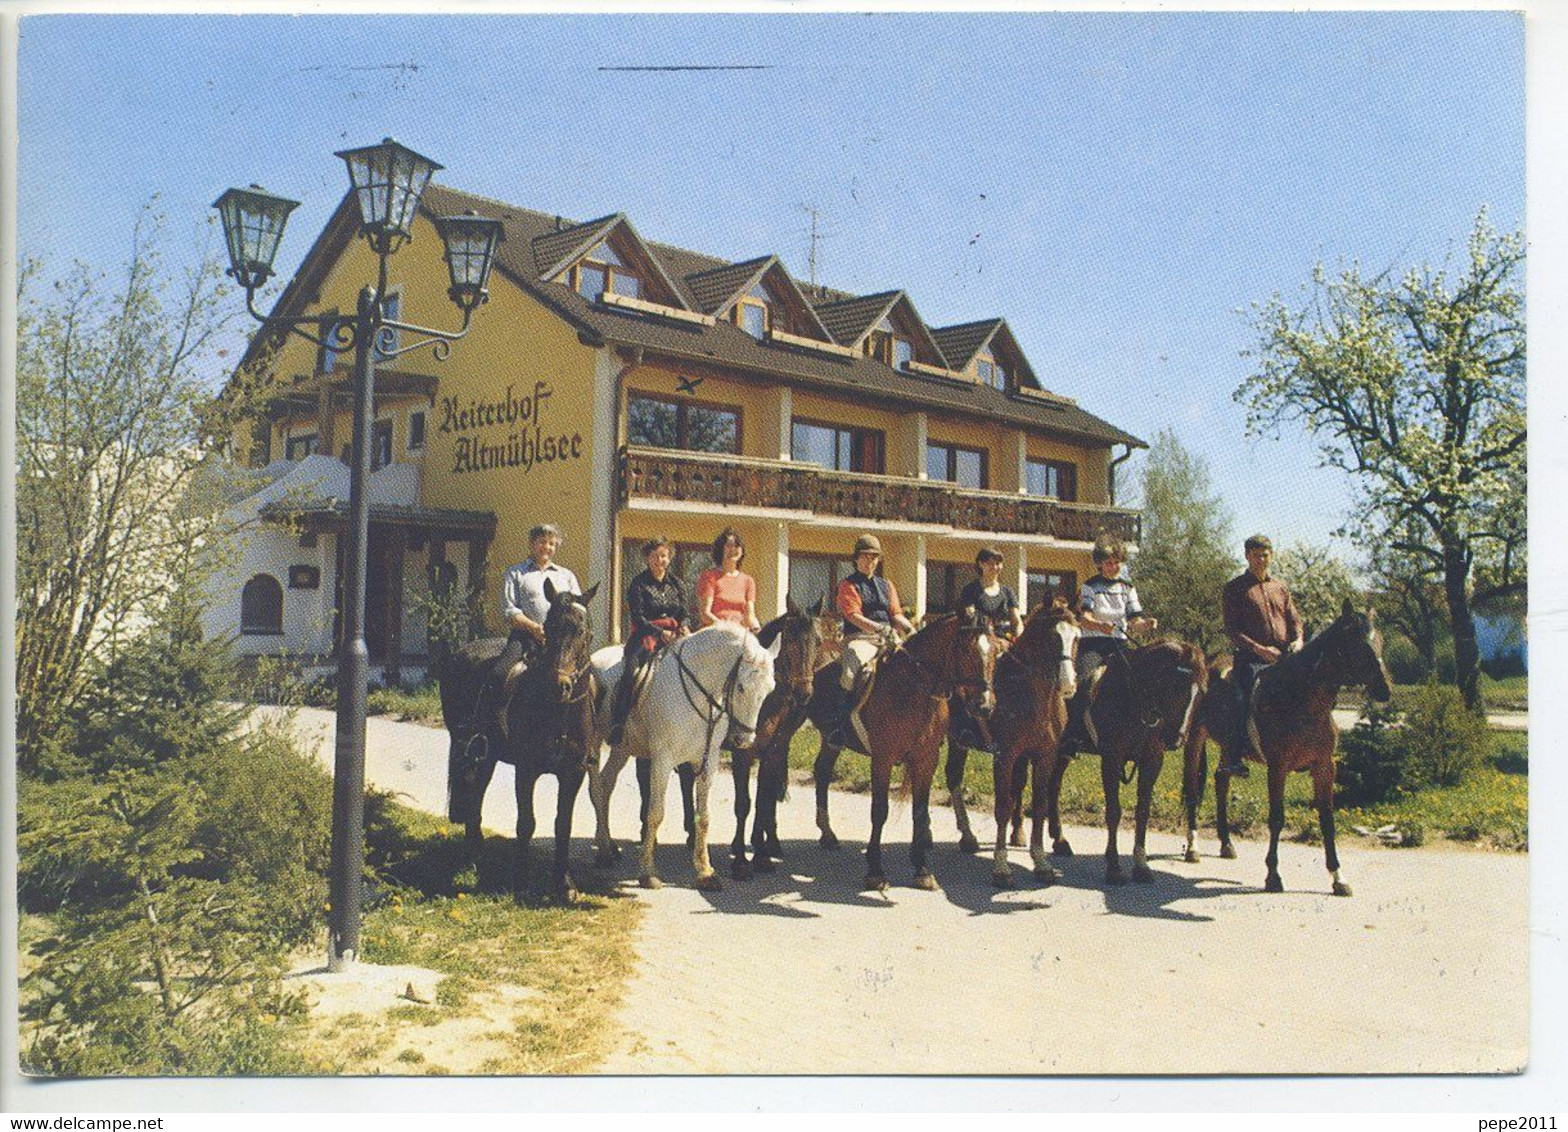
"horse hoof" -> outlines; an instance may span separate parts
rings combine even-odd
[[[1136,864],[1132,867],[1131,874],[1132,878],[1135,882],[1142,883],[1151,883],[1155,880],[1153,871],[1145,864]]]
[[[1033,866],[1033,874],[1042,884],[1049,885],[1060,879],[1060,873],[1047,863],[1042,862]]]
[[[1105,878],[1105,883],[1109,885],[1121,885],[1126,883],[1127,878],[1124,872],[1118,867],[1110,867],[1106,869]]]
[[[919,890],[931,892],[939,891],[940,887],[934,875],[929,872],[923,872],[916,875],[914,882],[915,887]]]
[[[831,832],[823,832],[819,839],[819,847],[826,850],[837,850],[840,846],[840,842],[836,835]]]
[[[753,877],[753,866],[748,860],[737,858],[732,861],[731,874],[733,879],[745,881]]]
[[[639,878],[639,883],[640,887],[650,890],[657,890],[663,888],[663,883],[657,876],[649,875],[645,875]]]
[[[1332,887],[1332,895],[1337,896],[1348,897],[1352,895],[1352,889],[1350,885],[1342,881],[1334,881]]]
[[[1190,849],[1184,853],[1183,860],[1187,863],[1195,864],[1199,862],[1200,858],[1196,850]]]
[[[773,860],[766,856],[761,856],[754,859],[753,866],[757,873],[765,873],[770,874],[777,871],[777,865]]]
[[[1000,889],[1013,887],[1013,878],[1010,870],[1005,872],[993,871],[991,876],[993,887]]]
[[[723,890],[722,881],[716,873],[710,873],[696,878],[695,886],[698,891],[709,892],[718,892]]]
[[[867,891],[884,892],[889,888],[888,882],[884,876],[873,874],[868,874],[865,879],[863,886],[863,890]]]
[[[1052,850],[1052,854],[1061,857],[1070,858],[1075,855],[1070,844],[1066,839],[1058,839],[1053,842]]]
[[[1219,856],[1224,859],[1237,859],[1237,854],[1233,845],[1229,843],[1225,843],[1220,846]]]
[[[1264,888],[1266,892],[1273,893],[1283,893],[1285,890],[1281,878],[1276,874],[1270,874],[1266,879]]]
[[[967,832],[961,835],[959,842],[959,848],[961,852],[970,853],[974,853],[979,851],[980,847],[978,840],[972,833]]]

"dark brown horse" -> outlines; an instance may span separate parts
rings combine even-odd
[[[948,728],[949,698],[957,693],[975,718],[988,719],[994,707],[992,680],[996,651],[988,630],[972,619],[949,616],[934,620],[881,659],[871,690],[858,714],[865,741],[853,735],[850,748],[871,758],[872,832],[867,848],[866,888],[881,891],[888,887],[881,859],[881,836],[888,814],[892,769],[901,763],[912,791],[914,828],[911,846],[916,886],[931,891],[938,887],[927,863],[931,844],[929,796],[943,738]],[[827,797],[840,749],[824,740],[815,764],[818,824],[823,848],[836,848],[839,844],[828,819]],[[838,668],[830,666],[817,672],[809,717],[824,736],[830,732],[841,697]]]
[[[544,623],[545,639],[542,655],[520,677],[507,705],[508,737],[501,755],[516,766],[516,849],[512,879],[513,896],[521,902],[527,894],[531,841],[535,830],[534,791],[538,778],[551,773],[559,780],[551,893],[563,902],[574,900],[577,894],[567,868],[573,811],[578,792],[599,750],[593,715],[599,690],[597,678],[590,663],[592,629],[588,606],[598,589],[597,585],[581,596],[558,591],[546,580],[544,590],[551,604]]]
[[[1260,673],[1253,694],[1244,750],[1245,758],[1266,765],[1268,777],[1270,846],[1266,858],[1266,891],[1283,892],[1283,884],[1278,871],[1278,842],[1284,823],[1284,788],[1288,773],[1303,770],[1311,775],[1333,895],[1349,896],[1352,888],[1342,879],[1335,841],[1334,811],[1335,753],[1338,729],[1331,715],[1341,686],[1364,686],[1372,699],[1386,703],[1392,694],[1373,612],[1359,613],[1347,599],[1338,618],[1299,652],[1288,655]],[[1212,733],[1223,736],[1234,730],[1234,708],[1227,706],[1240,701],[1229,676],[1212,691],[1187,742],[1186,790],[1190,860],[1197,812],[1203,789],[1206,738]],[[1216,811],[1221,857],[1235,857],[1228,826],[1227,807],[1230,777],[1222,762],[1215,772]]]
[[[1131,766],[1137,775],[1132,878],[1142,883],[1154,880],[1147,862],[1146,835],[1152,804],[1153,789],[1164,763],[1164,751],[1185,745],[1196,710],[1208,686],[1208,667],[1198,647],[1172,639],[1135,648],[1110,659],[1101,676],[1085,720],[1099,751],[1107,833],[1105,881],[1114,885],[1125,881],[1117,846],[1122,811],[1119,792]],[[1058,759],[1050,785],[1049,817],[1053,851],[1059,855],[1071,855],[1071,847],[1062,835],[1059,806],[1062,775],[1068,758]]]
[[[996,707],[989,724],[998,752],[992,756],[996,837],[993,859],[993,881],[999,888],[1012,884],[1012,871],[1007,854],[1007,828],[1010,820],[1016,822],[1027,781],[1032,768],[1034,781],[1032,856],[1035,875],[1048,883],[1058,875],[1046,859],[1043,836],[1047,784],[1054,775],[1060,737],[1066,722],[1066,704],[1076,687],[1073,661],[1078,633],[1077,620],[1065,598],[1056,597],[1038,607],[1029,617],[1019,638],[997,661],[995,671]],[[968,750],[950,732],[946,771],[962,849],[978,849],[963,799],[962,784]]]

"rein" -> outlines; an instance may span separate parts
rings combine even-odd
[[[700,678],[686,662],[680,650],[672,650],[678,669],[681,689],[690,707],[705,720],[707,730],[704,751],[709,750],[719,721],[727,715],[732,715],[731,704],[741,668],[745,661],[745,642],[741,641],[741,650],[724,683],[721,702],[703,684]],[[692,695],[692,687],[706,700],[706,706],[699,704]]]

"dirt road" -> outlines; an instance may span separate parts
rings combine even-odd
[[[1062,1074],[1487,1072],[1517,1070],[1526,1062],[1529,1000],[1527,957],[1528,859],[1522,856],[1432,848],[1341,847],[1344,869],[1356,896],[1331,898],[1318,847],[1287,843],[1280,852],[1286,895],[1261,893],[1263,844],[1240,842],[1241,860],[1181,863],[1175,836],[1150,835],[1155,884],[1102,888],[1099,830],[1069,829],[1080,856],[1060,863],[1066,876],[1051,888],[1034,887],[1023,851],[1015,851],[1020,889],[997,893],[990,884],[987,858],[958,854],[950,816],[937,812],[934,868],[944,891],[928,894],[908,887],[909,806],[894,801],[887,859],[893,889],[883,896],[859,892],[870,807],[866,796],[833,795],[834,822],[846,848],[830,854],[817,848],[809,790],[797,787],[779,815],[789,863],[783,871],[712,894],[693,891],[672,785],[659,865],[669,887],[640,895],[649,910],[637,945],[639,964],[621,1018],[626,1036],[602,1071],[613,1073],[1039,1073]],[[444,808],[445,733],[377,718],[368,726],[369,780],[429,810]],[[510,769],[502,766],[486,802],[486,825],[509,832],[515,819]],[[616,791],[614,828],[624,840],[636,833],[636,788],[628,772]],[[714,790],[715,862],[733,830],[728,775]],[[332,716],[306,710],[298,720],[330,763]],[[588,869],[586,836],[574,851],[574,869]],[[592,818],[583,798],[576,825],[587,834]],[[630,860],[614,874],[635,890]],[[977,833],[988,838],[992,822],[976,814]],[[546,785],[539,804],[553,808],[553,787]]]

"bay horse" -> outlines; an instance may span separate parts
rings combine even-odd
[[[731,767],[735,790],[736,831],[731,847],[731,875],[736,879],[749,879],[755,871],[771,872],[782,855],[777,833],[776,812],[787,784],[789,747],[794,735],[805,718],[824,641],[822,600],[810,613],[802,612],[791,597],[786,598],[786,612],[761,627],[756,639],[766,649],[777,639],[782,642],[774,667],[775,685],[759,712],[755,737],[748,748],[731,752]],[[695,840],[695,806],[693,797],[696,769],[691,763],[677,766],[688,846]],[[750,771],[757,766],[758,786],[752,860],[747,855],[746,825],[752,810]],[[642,792],[644,819],[649,791],[649,763],[645,759],[637,763],[637,778]]]
[[[1042,841],[1048,782],[1056,780],[1059,741],[1067,720],[1067,703],[1077,687],[1073,661],[1080,628],[1066,598],[1057,596],[1035,608],[1017,641],[997,659],[995,670],[996,706],[989,725],[998,750],[992,757],[995,828],[992,879],[997,888],[1012,884],[1012,868],[1007,856],[1008,826],[1018,811],[1031,769],[1034,776],[1032,848],[1033,873],[1048,884],[1058,875],[1048,862]],[[946,770],[952,802],[960,831],[960,846],[979,846],[972,832],[961,790],[968,748],[956,744],[950,733]]]
[[[948,728],[950,696],[958,694],[975,718],[988,719],[995,705],[992,681],[996,652],[989,630],[976,619],[947,615],[933,620],[880,660],[869,695],[858,710],[861,727],[850,729],[850,748],[871,759],[872,831],[867,850],[866,889],[882,891],[888,887],[881,856],[881,836],[888,814],[892,767],[902,764],[913,794],[914,826],[911,848],[916,887],[933,892],[938,886],[927,862],[931,844],[929,797],[942,740]],[[824,737],[814,766],[820,846],[834,849],[840,844],[829,823],[827,798],[840,748],[827,742],[842,698],[837,667],[829,666],[817,671],[809,717]]]
[[[1244,751],[1246,759],[1266,765],[1268,780],[1270,846],[1266,858],[1265,891],[1276,893],[1285,891],[1278,870],[1278,842],[1284,823],[1284,792],[1287,775],[1294,770],[1310,773],[1333,895],[1350,896],[1353,890],[1343,878],[1335,844],[1334,793],[1338,728],[1331,715],[1342,686],[1363,686],[1374,701],[1387,702],[1392,694],[1374,611],[1358,612],[1347,598],[1338,618],[1296,653],[1287,655],[1260,673],[1254,689]],[[1229,676],[1213,687],[1187,743],[1185,795],[1188,821],[1188,860],[1194,859],[1195,818],[1203,788],[1206,740],[1212,732],[1223,736],[1234,729],[1234,705],[1240,699]],[[1222,759],[1215,772],[1216,816],[1221,856],[1234,858],[1227,813],[1230,776]]]
[[[1137,783],[1132,879],[1146,884],[1155,878],[1147,863],[1146,838],[1154,787],[1163,766],[1165,750],[1182,748],[1187,740],[1196,710],[1208,686],[1208,667],[1200,648],[1177,640],[1165,640],[1135,648],[1110,659],[1101,675],[1093,703],[1086,713],[1086,724],[1098,746],[1107,832],[1105,882],[1113,885],[1126,881],[1120,864],[1118,838],[1121,816],[1120,787],[1128,780],[1129,763],[1136,772]],[[1054,853],[1071,857],[1071,846],[1062,835],[1059,801],[1062,776],[1071,753],[1069,748],[1057,762],[1050,784],[1048,811]]]
[[[588,606],[598,590],[597,584],[581,596],[557,590],[547,578],[543,590],[550,604],[544,623],[545,640],[542,655],[520,676],[507,704],[508,738],[501,748],[502,757],[516,766],[516,845],[512,881],[514,898],[520,902],[526,897],[531,843],[535,828],[534,789],[539,776],[555,774],[558,784],[552,893],[565,904],[578,896],[568,871],[572,816],[582,781],[597,760],[598,742],[594,714],[600,685],[589,659],[592,628]]]
[[[760,709],[774,687],[773,663],[783,646],[780,638],[767,648],[741,627],[723,621],[670,644],[655,655],[645,689],[629,713],[622,738],[589,783],[596,812],[596,842],[600,862],[612,861],[617,852],[609,831],[609,804],[616,777],[629,758],[649,761],[639,880],[644,888],[662,887],[655,868],[654,855],[669,775],[682,764],[696,764],[693,834],[690,841],[697,888],[710,892],[723,888],[710,863],[707,844],[708,793],[726,735],[738,750],[752,743]],[[610,646],[594,652],[592,662],[603,688],[616,687],[623,662],[621,646]],[[608,732],[609,696],[601,696],[601,732]]]

